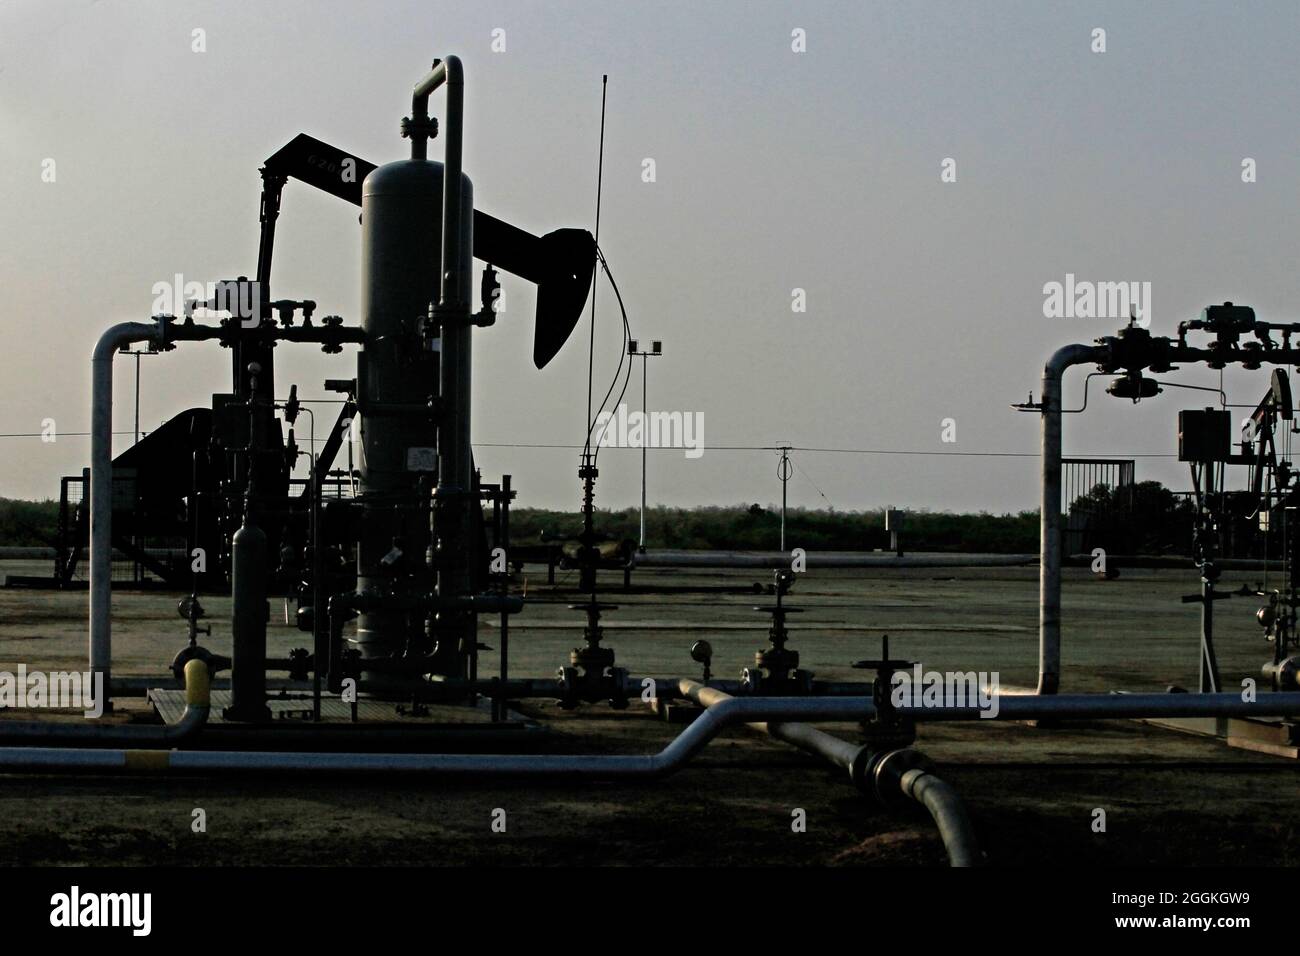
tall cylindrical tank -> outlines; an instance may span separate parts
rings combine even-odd
[[[427,593],[434,588],[433,570],[425,564],[430,541],[429,510],[438,456],[437,406],[454,417],[453,429],[469,430],[469,405],[434,401],[439,397],[440,353],[426,347],[420,329],[439,293],[444,165],[428,160],[401,160],[377,168],[363,182],[362,318],[368,341],[358,360],[358,398],[360,407],[362,520],[358,543],[358,590],[378,595]],[[391,607],[362,612],[356,640],[364,658],[383,657],[425,647],[421,614]],[[471,289],[473,186],[462,174],[460,289]],[[455,346],[465,374],[464,391],[468,393],[468,328]]]
[[[270,719],[270,713],[266,701],[266,676],[267,620],[269,613],[265,590],[268,573],[268,540],[264,531],[246,517],[244,523],[232,537],[232,636],[231,703],[224,713],[226,720],[259,721]]]

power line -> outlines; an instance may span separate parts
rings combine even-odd
[[[820,453],[878,455],[905,455],[971,457],[1040,458],[1040,454],[1036,452],[976,452],[970,451],[846,448],[787,446],[792,451]],[[579,450],[585,446],[560,443],[494,442],[474,442],[475,447],[490,448],[560,449]],[[1177,458],[1177,454],[1142,453],[1124,454],[1108,453],[1102,454],[1072,453],[1078,457],[1125,459]],[[782,446],[706,445],[704,451],[780,451]],[[679,447],[650,445],[648,449],[659,451],[681,451]],[[623,447],[629,450],[640,450],[640,446],[609,446],[616,448]]]
[[[0,438],[44,438],[48,440],[50,436],[43,432],[31,432],[29,433],[0,433]],[[54,439],[62,437],[88,437],[93,433],[89,432],[76,432],[56,431],[54,434]],[[112,435],[135,435],[133,430],[113,431]]]
[[[808,453],[913,456],[1021,458],[1041,458],[1038,452],[969,451],[796,446],[788,446],[790,450]],[[582,450],[585,446],[565,443],[493,442],[472,442],[475,447],[494,448]],[[1176,453],[1075,453],[1079,457],[1122,460],[1129,459],[1177,459]],[[762,445],[706,445],[704,451],[741,451],[745,452],[780,451],[782,446]],[[0,433],[0,438],[49,438],[44,432]],[[90,432],[62,432],[55,432],[55,437],[90,437]],[[650,445],[647,449],[658,451],[682,451],[679,447]],[[112,435],[134,435],[133,430],[113,431]],[[625,446],[626,450],[640,450],[640,446]],[[618,449],[623,446],[607,446]]]
[[[797,471],[804,476],[821,497],[833,508],[833,504],[828,497],[811,477],[804,468],[799,465],[798,462],[791,459],[792,463]]]

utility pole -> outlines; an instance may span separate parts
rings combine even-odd
[[[639,552],[645,552],[647,538],[646,527],[647,491],[647,449],[649,441],[649,416],[647,399],[648,389],[647,381],[648,357],[662,355],[662,341],[654,340],[649,351],[640,350],[638,340],[630,339],[628,345],[628,354],[633,358],[640,356],[643,360],[643,400],[642,409],[643,415],[642,446],[642,477]]]
[[[142,355],[159,354],[151,349],[131,349],[128,345],[121,348],[122,353],[132,356],[135,361],[134,399],[134,444],[138,444],[141,438],[140,427],[140,359]],[[133,579],[138,583],[142,578],[142,568],[138,559],[133,561]],[[132,543],[138,547],[141,543],[138,536],[132,535]]]
[[[122,347],[121,352],[133,357],[135,361],[134,402],[134,442],[138,443],[141,437],[140,428],[140,358],[144,355],[157,355],[156,351],[145,349],[134,350],[128,347]]]
[[[792,446],[787,443],[782,443],[777,446],[781,452],[781,458],[778,468],[778,476],[782,484],[781,520],[780,529],[780,549],[783,553],[786,548],[786,535],[787,489],[788,481],[792,473],[792,465],[789,455]]]

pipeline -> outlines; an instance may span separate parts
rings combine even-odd
[[[989,568],[1022,566],[1034,563],[1038,559],[1032,554],[994,554],[918,553],[900,557],[891,553],[840,551],[807,551],[806,558],[807,568]],[[790,554],[780,552],[666,549],[651,549],[633,554],[632,567],[763,568],[779,569],[790,567]]]
[[[974,704],[969,705],[911,706],[894,708],[897,714],[918,722],[933,721],[942,722],[987,719],[1018,721],[1053,719],[1136,719],[1162,717],[1283,717],[1300,715],[1300,692],[1278,692],[1261,694],[1257,699],[1248,701],[1238,693],[1167,693],[1151,693],[1018,695],[1008,694],[994,695],[987,708]]]
[[[167,348],[170,340],[194,341],[219,338],[223,331],[218,327],[198,326],[188,321],[180,326],[169,326],[170,316],[158,316],[153,324],[130,322],[115,324],[102,334],[92,353],[91,462],[90,497],[89,670],[93,679],[102,673],[104,687],[110,692],[104,710],[111,708],[111,626],[112,514],[113,508],[112,451],[113,359],[119,348],[145,341]]]
[[[953,867],[969,867],[981,865],[982,855],[963,802],[953,787],[928,769],[929,763],[919,752],[910,748],[872,755],[867,747],[853,744],[805,724],[789,723],[769,723],[757,726],[773,737],[819,756],[848,771],[850,779],[862,791],[872,793],[882,804],[893,805],[899,802],[898,797],[918,803],[928,811],[934,821]],[[880,771],[903,759],[918,760],[921,764],[898,776]]]
[[[1045,364],[1041,384],[1040,586],[1039,629],[1040,638],[1037,694],[1056,694],[1060,680],[1061,561],[1062,557],[1061,535],[1062,407],[1062,380],[1065,370],[1075,365],[1105,361],[1109,354],[1106,348],[1098,346],[1068,345],[1057,350]]]
[[[875,755],[795,721],[859,721],[873,717],[877,709],[869,698],[736,698],[688,679],[677,684],[677,694],[705,703],[706,710],[661,752],[651,755],[528,755],[262,752],[36,747],[0,747],[0,772],[95,771],[145,771],[283,773],[351,773],[398,772],[444,776],[569,776],[586,778],[659,779],[678,771],[724,728],[737,723],[762,723],[764,731],[849,769],[851,779],[862,788],[870,783],[883,803],[902,798],[921,804],[935,820],[953,866],[975,866],[981,859],[969,820],[956,791],[930,771],[924,756],[909,748]],[[1236,694],[1178,694],[998,696],[996,712],[975,707],[896,707],[897,715],[922,720],[1073,718],[1122,718],[1148,716],[1197,716],[1223,714],[1266,716],[1300,715],[1300,692],[1267,694],[1257,701],[1245,702]],[[190,661],[186,668],[187,679],[194,673],[195,697],[188,700],[197,709],[202,706],[198,689],[208,687],[190,667],[202,662]]]
[[[769,722],[749,724],[751,728],[788,743],[845,770],[854,785],[886,806],[896,806],[907,800],[915,801],[929,812],[937,826],[953,867],[979,866],[982,857],[962,800],[951,786],[930,772],[928,760],[916,750],[908,748],[873,754],[868,746],[853,744],[804,723]],[[686,697],[708,709],[735,698],[697,682],[683,680],[678,688]]]
[[[537,776],[568,775],[591,778],[659,778],[675,773],[723,729],[737,723],[800,721],[858,721],[874,717],[877,709],[869,698],[838,697],[732,698],[690,680],[679,681],[678,694],[687,698],[694,692],[715,702],[662,751],[652,755],[468,755],[440,754],[178,751],[149,764],[151,770],[340,773],[391,771],[449,776]],[[893,708],[895,715],[917,721],[1072,719],[1122,719],[1151,717],[1226,716],[1300,716],[1300,692],[1266,693],[1255,701],[1244,701],[1238,694],[999,695],[987,710],[978,706],[922,706]],[[134,768],[130,750],[16,747],[0,747],[0,771],[76,769],[120,770]]]
[[[210,674],[206,662],[195,659],[188,661],[184,668],[186,705],[180,719],[173,724],[138,726],[116,726],[97,724],[77,724],[48,721],[0,721],[0,744],[19,745],[71,743],[94,747],[126,746],[143,747],[170,747],[192,740],[207,723],[210,711]]]
[[[871,707],[865,701],[843,698],[739,699],[689,680],[679,681],[678,692],[707,706],[705,712],[662,752],[648,756],[570,756],[281,753],[272,752],[168,751],[138,749],[176,745],[192,737],[206,724],[209,713],[209,673],[206,663],[193,659],[186,664],[186,708],[180,722],[162,727],[120,727],[63,725],[51,722],[12,724],[0,729],[0,743],[29,742],[56,743],[73,742],[89,746],[74,748],[26,746],[0,748],[0,768],[7,770],[203,770],[364,772],[382,770],[452,774],[559,774],[663,777],[678,770],[726,726],[755,717],[815,717],[823,719],[861,719]],[[973,865],[967,848],[975,846],[960,800],[948,785],[927,773],[923,782],[906,775],[899,791],[931,810],[954,866]],[[870,759],[865,747],[855,746],[802,723],[748,721],[774,736],[824,757],[847,770],[852,781],[863,787]],[[136,749],[96,749],[128,744]]]
[[[901,793],[922,805],[930,814],[939,831],[953,867],[971,867],[981,865],[981,854],[963,803],[952,786],[926,769],[914,768],[903,775],[898,784]]]
[[[119,349],[137,342],[161,340],[161,325],[127,322],[114,325],[103,333],[95,346],[92,357],[92,392],[90,497],[89,669],[93,679],[102,673],[104,688],[111,688],[111,534],[112,512],[112,405],[113,359]]]
[[[874,709],[868,698],[731,698],[707,710],[662,751],[651,755],[492,755],[198,751],[171,751],[140,756],[140,751],[119,749],[0,747],[0,770],[26,772],[61,770],[167,770],[196,772],[229,771],[256,773],[343,773],[396,772],[442,776],[568,776],[588,778],[662,778],[679,770],[723,729],[734,724],[770,720],[856,721],[869,717]]]

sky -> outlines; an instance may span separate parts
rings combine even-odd
[[[649,451],[648,500],[678,506],[780,501],[775,443],[795,444],[790,504],[810,507],[1014,511],[1037,507],[1038,417],[1009,408],[1037,391],[1043,362],[1057,347],[1115,332],[1117,319],[1044,316],[1045,284],[1066,280],[1150,283],[1151,331],[1164,335],[1211,303],[1233,300],[1274,321],[1300,320],[1294,252],[1300,209],[1300,6],[1293,3],[803,2],[206,2],[183,0],[0,0],[0,435],[0,497],[47,498],[89,458],[89,358],[97,336],[114,322],[149,319],[159,281],[213,281],[256,271],[260,162],[301,131],[380,164],[407,156],[398,131],[414,85],[437,55],[458,54],[466,71],[465,165],[480,209],[534,232],[594,225],[602,75],[609,75],[600,241],[638,340],[663,340],[663,356],[649,360],[649,407],[702,420],[703,452]],[[522,506],[578,507],[578,450],[586,430],[588,312],[558,359],[539,373],[531,364],[533,286],[503,273],[507,307],[494,327],[475,331],[473,441],[485,481],[510,472]],[[284,192],[271,294],[311,300],[359,324],[360,235],[355,208],[297,182]],[[1139,405],[1107,397],[1094,379],[1086,412],[1065,419],[1066,455],[1138,456],[1137,478],[1189,485],[1175,454],[1177,409],[1204,405],[1206,394],[1174,389]],[[229,353],[209,343],[141,360],[140,422],[146,431],[229,386]],[[285,344],[277,350],[277,388],[323,399],[323,379],[355,375],[354,350],[335,356]],[[596,287],[595,399],[604,394],[621,356],[621,316],[604,277]],[[622,508],[640,502],[640,451],[603,449],[597,505]],[[117,360],[119,452],[131,442],[134,362]],[[1226,374],[1229,401],[1254,404],[1267,388],[1267,371]],[[1217,386],[1218,372],[1186,368],[1172,380]],[[1066,407],[1081,404],[1084,372],[1066,379]],[[641,406],[639,362],[624,401]],[[316,406],[318,441],[334,415]],[[58,440],[34,438],[51,418]]]

